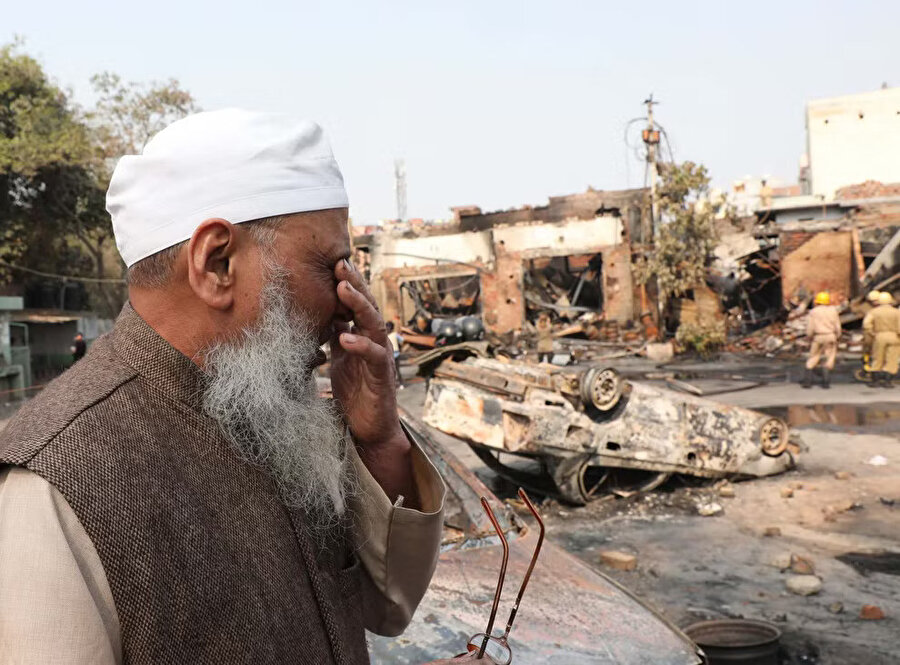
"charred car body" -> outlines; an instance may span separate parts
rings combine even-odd
[[[516,482],[540,491],[552,492],[579,505],[612,490],[650,490],[674,473],[703,478],[770,475],[792,468],[794,461],[789,445],[789,429],[784,421],[764,414],[643,383],[627,381],[610,367],[562,368],[470,356],[462,362],[446,359],[431,370],[423,420],[437,429],[466,441],[487,465]],[[529,459],[540,466],[538,475],[501,461],[501,453]]]
[[[442,550],[433,579],[410,625],[399,638],[369,635],[370,656],[374,664],[411,665],[463,652],[470,636],[484,630],[496,585],[502,557],[501,544],[479,501],[485,496],[492,506],[509,543],[507,585],[517,586],[529,565],[538,532],[500,501],[456,456],[428,436],[426,427],[405,412],[402,421],[437,468],[447,486]],[[515,655],[513,662],[533,663],[633,665],[701,665],[703,653],[683,633],[652,608],[605,575],[595,570],[546,539],[518,613],[510,644]],[[500,619],[504,618],[511,599],[504,594]]]

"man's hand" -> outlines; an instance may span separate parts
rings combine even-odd
[[[334,269],[338,280],[337,295],[340,301],[353,315],[353,325],[337,323],[331,343],[331,376],[333,393],[341,408],[362,460],[392,501],[403,494],[406,507],[418,507],[418,501],[409,458],[411,446],[400,426],[397,409],[393,354],[382,317],[378,311],[374,298],[358,271],[346,260],[340,260]]]

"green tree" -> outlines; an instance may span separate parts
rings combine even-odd
[[[138,153],[149,138],[167,124],[197,109],[191,96],[174,81],[147,85],[123,83],[118,76],[106,72],[91,79],[98,96],[96,108],[84,113],[67,94],[49,79],[38,62],[23,52],[21,40],[0,48],[0,263],[0,280],[9,281],[14,275],[8,266],[12,264],[43,273],[90,276],[86,284],[91,300],[90,306],[106,316],[116,316],[126,296],[122,279],[124,267],[116,254],[110,220],[105,210],[105,194],[115,163],[121,155]],[[29,284],[40,279],[18,272],[15,277]]]
[[[661,183],[658,189],[659,214],[660,218],[652,247],[648,253],[637,262],[635,271],[639,282],[643,284],[655,279],[660,300],[664,305],[672,296],[682,296],[695,287],[704,284],[710,257],[717,241],[715,220],[730,216],[732,212],[723,196],[718,196],[710,191],[710,179],[704,166],[688,161],[681,164],[661,165]],[[692,331],[681,331],[692,339],[697,336]]]
[[[120,278],[124,275],[124,266],[114,249],[114,238],[109,218],[105,211],[105,195],[115,164],[122,155],[138,154],[153,135],[172,122],[198,109],[190,93],[181,89],[177,81],[172,79],[164,83],[143,84],[132,82],[126,83],[116,74],[105,72],[92,77],[91,82],[98,97],[95,106],[85,117],[90,129],[96,157],[92,165],[95,189],[103,194],[98,200],[102,212],[99,217],[80,215],[73,216],[73,232],[89,252],[93,260],[95,276],[100,280],[113,276]],[[116,288],[99,281],[94,287],[109,316],[115,316],[126,298],[124,287]]]
[[[73,111],[67,95],[46,77],[39,63],[20,51],[21,42],[0,47],[0,190],[4,195],[0,197],[0,259],[7,263],[14,263],[22,258],[33,244],[35,234],[55,225],[57,209],[63,202],[55,200],[60,191],[59,184],[71,178],[82,180],[88,177],[93,150],[90,133]],[[0,266],[0,276],[8,280],[10,276],[8,267]],[[44,236],[56,246],[61,238]]]
[[[115,161],[123,155],[139,153],[150,138],[169,124],[199,109],[190,93],[182,89],[176,79],[146,85],[133,82],[125,83],[116,73],[104,72],[92,77],[91,82],[98,98],[94,110],[88,115],[96,133],[96,140],[110,173]]]
[[[710,197],[710,180],[706,167],[688,161],[678,165],[661,165],[661,183],[658,189],[659,223],[651,251],[637,265],[638,280],[643,283],[656,278],[661,296],[666,300],[672,296],[684,295],[687,291],[704,282],[708,260],[716,242],[714,220],[730,213],[723,198]]]

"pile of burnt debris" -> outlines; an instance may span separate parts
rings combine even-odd
[[[727,345],[727,350],[734,352],[747,352],[774,357],[785,357],[807,352],[811,343],[807,335],[807,323],[812,305],[813,295],[805,295],[799,303],[772,323],[745,335],[734,336]],[[838,344],[838,350],[851,353],[859,353],[863,351],[863,333],[861,327],[865,315],[874,305],[866,301],[862,294],[852,299],[836,303],[839,309],[842,326],[842,334]],[[900,287],[900,275],[895,275],[871,287],[873,291],[884,291],[893,295],[896,302],[900,292],[893,293],[892,289]]]
[[[808,197],[772,198],[760,209],[743,217],[715,220],[716,241],[702,282],[674,296],[659,298],[655,279],[642,283],[635,268],[646,254],[641,231],[646,223],[646,190],[597,191],[551,198],[548,205],[484,213],[474,206],[455,209],[452,223],[411,225],[405,229],[384,229],[354,236],[354,257],[360,270],[371,279],[372,289],[384,316],[403,337],[403,352],[411,356],[459,343],[489,342],[494,355],[574,361],[654,354],[654,344],[664,339],[673,351],[720,349],[753,354],[795,356],[807,350],[806,321],[814,294],[825,290],[840,308],[845,331],[840,350],[853,353],[862,350],[860,329],[867,305],[864,298],[871,289],[900,294],[900,186],[861,182],[833,201],[813,201]]]

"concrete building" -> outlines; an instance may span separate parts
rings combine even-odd
[[[807,105],[806,120],[807,138],[812,194],[832,199],[839,188],[872,180],[887,183],[900,182],[900,88],[885,88],[877,91],[811,101]]]

